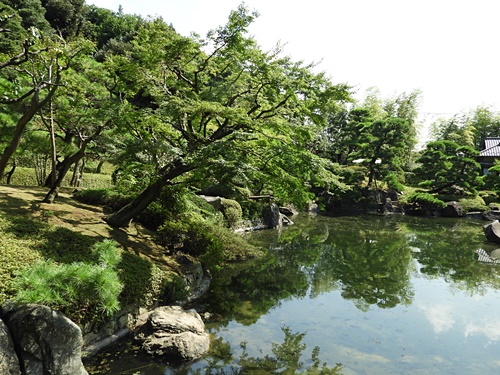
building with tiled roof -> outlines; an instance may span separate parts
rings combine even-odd
[[[483,174],[487,174],[490,167],[494,165],[495,161],[500,159],[500,137],[495,137],[493,138],[489,138],[485,139],[484,145],[484,149],[480,153],[479,158],[478,156],[478,161],[481,165]]]

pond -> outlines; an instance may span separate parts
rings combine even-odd
[[[103,364],[93,373],[157,375],[163,374],[310,373],[340,374],[491,374],[500,372],[500,265],[479,263],[475,251],[481,249],[489,253],[496,246],[486,242],[482,229],[485,222],[462,219],[419,218],[404,216],[355,216],[329,217],[304,214],[295,219],[295,225],[276,231],[267,230],[247,234],[250,241],[268,250],[265,258],[227,268],[215,274],[210,292],[197,302],[197,311],[210,311],[215,319],[206,326],[213,336],[211,353],[201,360],[181,367],[171,367],[145,358],[129,349],[118,348],[115,354],[103,354],[96,361]]]

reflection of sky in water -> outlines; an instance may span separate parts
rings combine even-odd
[[[466,338],[473,336],[482,336],[488,339],[487,344],[492,344],[500,339],[500,315],[495,313],[498,309],[498,292],[490,290],[483,295],[468,296],[463,292],[456,292],[452,295],[449,289],[449,285],[441,279],[430,280],[420,279],[414,279],[413,284],[418,291],[413,302],[423,313],[431,325],[435,334],[443,334],[453,329],[457,330]]]
[[[500,361],[497,356],[500,351],[500,317],[496,314],[500,306],[497,292],[487,292],[483,295],[470,296],[465,292],[454,290],[442,279],[428,279],[417,275],[412,281],[415,294],[411,306],[400,305],[385,310],[372,305],[367,312],[360,311],[352,301],[343,299],[338,291],[324,293],[313,299],[305,298],[286,301],[261,318],[253,326],[243,326],[234,322],[218,333],[236,349],[241,341],[248,341],[247,350],[251,356],[258,356],[263,353],[269,353],[272,342],[282,342],[283,336],[276,326],[289,326],[293,332],[305,332],[304,343],[308,346],[303,356],[306,366],[312,348],[320,346],[320,359],[332,367],[339,362],[344,365],[344,374],[490,374],[500,372]]]

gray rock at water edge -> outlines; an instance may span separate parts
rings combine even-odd
[[[262,217],[263,223],[266,227],[274,229],[281,227],[282,222],[281,219],[281,214],[278,205],[274,203],[273,203],[268,206],[264,207],[262,211]]]
[[[17,357],[12,339],[7,327],[4,322],[0,319],[0,374],[5,375],[21,375],[19,361]]]
[[[492,211],[487,211],[483,213],[483,220],[487,220],[492,221],[498,220],[500,217],[500,211],[494,211],[490,210]]]
[[[16,344],[18,359],[26,375],[47,375],[51,374],[64,375],[88,375],[81,360],[82,334],[80,328],[73,322],[61,313],[45,306],[31,304],[18,307],[11,307],[3,313],[3,318],[11,333],[12,339]]]
[[[463,208],[459,202],[453,201],[452,202],[448,202],[446,203],[446,207],[443,208],[442,212],[442,216],[447,217],[463,217],[465,213],[465,212]]]
[[[500,243],[500,225],[499,221],[493,221],[493,222],[482,227],[488,241],[496,243]]]
[[[279,207],[279,210],[281,214],[287,216],[287,217],[294,216],[298,214],[298,212],[294,207],[290,206],[285,206],[287,207]]]
[[[499,260],[500,258],[500,249],[496,249],[492,251],[489,255],[490,258],[494,260]]]
[[[209,349],[210,341],[209,335],[205,332],[204,324],[199,314],[193,310],[187,311],[178,306],[162,306],[151,312],[144,326],[139,329],[139,333],[136,336],[136,340],[142,341],[142,348],[148,354],[163,358],[172,362],[188,362],[199,358],[205,354]]]

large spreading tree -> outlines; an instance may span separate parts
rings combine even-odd
[[[225,163],[243,173],[259,175],[257,169],[271,170],[282,182],[293,190],[308,190],[304,180],[297,184],[297,177],[309,177],[310,167],[298,167],[305,156],[313,160],[312,154],[304,154],[304,148],[322,123],[321,111],[335,103],[348,99],[347,86],[333,86],[323,74],[314,74],[311,67],[282,56],[279,51],[263,52],[251,38],[246,37],[246,29],[256,15],[242,6],[231,13],[227,24],[208,34],[205,40],[182,37],[160,19],[153,20],[138,30],[127,55],[115,55],[108,58],[107,64],[116,76],[112,93],[123,98],[126,104],[118,122],[134,136],[139,137],[145,142],[144,147],[160,150],[154,159],[156,166],[156,176],[146,188],[129,204],[117,212],[106,217],[106,221],[113,226],[125,226],[159,196],[164,186],[185,178],[189,171],[204,170],[208,179]]]

